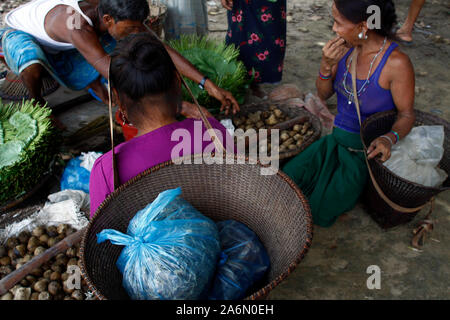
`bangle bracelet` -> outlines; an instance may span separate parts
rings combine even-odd
[[[391,146],[391,148],[394,144],[390,137],[386,135],[382,135],[381,137],[380,135],[380,138],[384,138],[388,139],[389,143],[390,141]]]
[[[399,134],[393,130],[389,131],[394,134],[396,138],[396,142],[394,143],[397,143],[400,139]]]
[[[204,77],[199,84],[200,85],[198,85],[201,90],[204,90],[205,89],[204,86],[206,82],[206,81],[208,78],[209,77],[205,76]]]
[[[325,80],[327,80],[331,79],[332,75],[331,74],[327,76],[325,76],[322,74],[321,73],[319,69],[319,75],[320,79]]]

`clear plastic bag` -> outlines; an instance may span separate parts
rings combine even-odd
[[[254,284],[261,279],[270,267],[270,259],[265,248],[253,231],[243,224],[233,220],[217,222],[222,250],[212,287],[209,293],[209,300],[234,300],[244,298],[247,290]]]
[[[181,188],[161,192],[154,202],[138,212],[128,225],[127,235],[115,230],[108,229],[101,231],[97,236],[98,243],[110,240],[112,244],[125,246],[115,264],[123,275],[123,286],[132,300],[170,300],[181,299],[190,300],[201,299],[207,291],[213,276],[220,251],[220,246],[218,230],[214,222],[200,213],[185,200],[180,197]]]
[[[438,187],[449,177],[445,171],[437,167],[443,156],[444,152],[443,144],[445,136],[443,126],[420,126],[413,128],[409,134],[401,141],[392,147],[391,156],[384,164],[390,171],[407,180],[413,182],[429,187]]]

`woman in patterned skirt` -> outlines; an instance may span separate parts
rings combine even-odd
[[[261,97],[265,94],[260,90],[259,84],[264,83],[278,83],[282,80],[283,63],[286,47],[286,0],[222,0],[222,4],[228,11],[228,30],[226,38],[227,44],[234,44],[240,51],[240,58],[246,66],[249,75],[254,77],[252,88],[254,94]]]

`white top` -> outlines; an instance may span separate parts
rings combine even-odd
[[[68,13],[73,13],[72,19],[68,19],[67,24],[68,27],[76,27],[76,25],[80,23],[83,18],[92,26],[93,26],[91,19],[84,14],[80,8],[78,2],[82,0],[33,0],[11,11],[6,15],[5,20],[6,24],[10,27],[27,33],[33,36],[48,51],[53,53],[60,51],[73,49],[75,48],[71,43],[59,42],[50,38],[45,30],[44,24],[45,18],[49,11],[58,5],[65,5],[69,6]]]

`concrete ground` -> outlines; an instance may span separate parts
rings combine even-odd
[[[412,230],[419,220],[425,216],[427,208],[423,209],[411,223],[385,231],[377,225],[359,204],[329,228],[314,227],[314,235],[311,249],[295,271],[282,283],[271,292],[269,299],[450,299],[450,190],[437,196],[433,218],[435,225],[434,230],[421,251],[413,250],[410,245]],[[417,77],[416,90],[416,108],[436,114],[450,122],[450,109],[448,103],[450,96],[450,77],[448,72],[449,50],[449,20],[450,6],[447,0],[426,1],[414,35],[415,43],[401,48],[410,56],[415,68]],[[314,81],[321,57],[321,47],[332,35],[330,29],[331,22],[329,6],[330,1],[322,0],[288,0],[288,26],[287,53],[283,83],[295,83],[305,92],[314,92]],[[58,118],[67,126],[66,137],[97,118],[108,114],[107,107],[95,101],[91,101],[59,113]],[[67,154],[93,150],[109,150],[108,130],[104,128],[92,137],[64,147]],[[226,12],[219,6],[220,0],[209,1],[210,23],[210,35],[223,40],[226,30]],[[367,288],[367,280],[372,275],[367,273],[367,268],[374,265],[381,269],[381,289],[371,289]],[[62,88],[47,98],[51,105],[84,93],[75,93]],[[400,22],[405,17],[409,0],[397,0],[396,4]],[[329,103],[331,111],[335,112],[335,100],[331,99]]]

